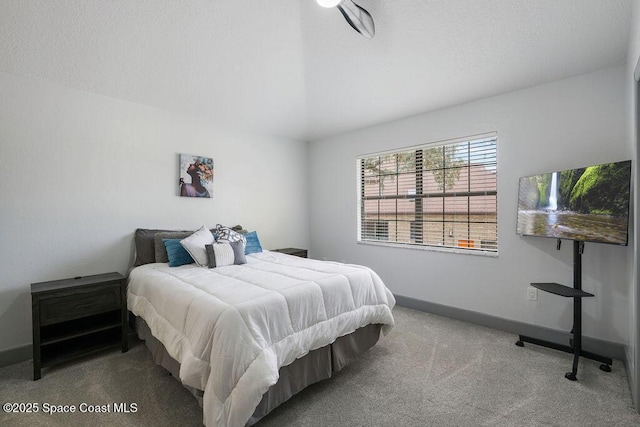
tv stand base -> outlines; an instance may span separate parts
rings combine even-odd
[[[605,372],[611,372],[612,359],[579,349],[578,351],[574,347],[526,336],[519,335],[519,339],[515,344],[520,347],[524,347],[525,342],[550,348],[568,353],[574,354],[574,358],[572,371],[565,374],[565,378],[575,382],[578,378],[576,377],[579,357],[584,357],[591,360],[601,362],[600,369]]]
[[[582,290],[582,256],[584,249],[584,242],[580,241],[573,241],[573,248],[574,267],[573,288],[556,283],[531,283],[531,286],[546,292],[564,297],[573,298],[573,315],[574,321],[572,331],[571,329],[572,338],[569,346],[535,338],[519,335],[519,339],[516,343],[517,346],[524,347],[524,342],[526,342],[573,354],[574,356],[573,360],[572,371],[565,374],[565,378],[573,381],[577,380],[576,375],[580,356],[596,361],[601,362],[600,369],[605,372],[611,372],[612,359],[582,350],[582,298],[595,296]],[[557,249],[560,249],[560,240],[558,238]]]

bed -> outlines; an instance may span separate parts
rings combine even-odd
[[[137,262],[129,274],[128,291],[128,308],[139,320],[136,327],[152,352],[155,361],[165,367],[199,398],[203,409],[203,423],[208,426],[239,426],[252,425],[274,408],[308,385],[328,378],[351,360],[375,344],[381,334],[387,334],[394,322],[391,310],[395,303],[393,296],[376,273],[367,267],[307,259],[270,251],[258,251],[246,255],[246,263],[208,268],[194,264],[171,267],[165,262]],[[143,250],[136,241],[136,251]]]

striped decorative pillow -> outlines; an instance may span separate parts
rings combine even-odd
[[[209,262],[207,267],[212,268],[230,265],[237,265],[246,264],[247,260],[244,251],[244,246],[242,242],[239,241],[230,243],[224,242],[209,244],[205,246]],[[230,255],[228,247],[230,247],[232,251]]]
[[[247,260],[245,254],[245,245],[240,241],[236,242],[234,242],[230,243],[231,246],[234,252],[234,264],[237,265],[246,264]]]
[[[235,261],[234,251],[232,247],[229,243],[214,243],[216,244],[206,245],[206,249],[209,256],[209,268],[221,267],[224,266],[233,265]]]

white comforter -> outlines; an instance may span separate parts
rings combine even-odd
[[[387,334],[394,322],[391,311],[396,301],[376,273],[366,267],[300,258],[273,252],[266,251],[247,256],[248,264],[210,269],[189,265],[171,268],[161,263],[143,265],[132,270],[129,277],[128,306],[132,312],[146,320],[154,336],[162,342],[171,356],[181,364],[180,377],[183,383],[204,391],[203,403],[204,423],[208,426],[244,426],[269,387],[277,382],[279,369],[315,349],[328,345],[340,337],[372,323],[383,324],[383,333]]]

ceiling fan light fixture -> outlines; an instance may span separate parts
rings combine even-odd
[[[319,5],[325,8],[332,8],[336,7],[341,13],[350,26],[356,31],[366,38],[370,39],[374,37],[375,33],[375,25],[372,17],[369,12],[357,4],[352,0],[315,0]]]
[[[374,37],[375,33],[375,25],[372,17],[369,12],[357,4],[352,0],[342,0],[338,6],[338,9],[352,28],[366,38],[370,39]]]
[[[316,0],[319,5],[326,8],[330,8],[338,6],[340,4],[342,0]]]

